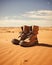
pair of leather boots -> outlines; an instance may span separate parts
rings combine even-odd
[[[28,47],[38,44],[38,40],[37,36],[39,28],[38,26],[28,26],[26,25],[21,27],[22,32],[20,32],[20,37],[19,35],[20,40],[16,39],[13,39],[12,42],[13,44],[20,45],[26,47]]]

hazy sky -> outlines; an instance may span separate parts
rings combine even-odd
[[[52,26],[52,0],[0,0],[0,26],[16,26],[27,25],[25,24],[29,25],[33,25],[46,26]]]

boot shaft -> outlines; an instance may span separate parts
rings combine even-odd
[[[35,26],[28,26],[26,25],[21,27],[22,31],[22,32],[29,33],[31,30],[34,34],[38,34],[39,27],[34,25]]]
[[[26,25],[21,27],[22,31],[22,32],[26,33],[30,33],[28,32],[32,31],[32,26],[28,26]]]
[[[32,26],[32,30],[33,34],[37,35],[39,30],[39,27],[37,26]]]

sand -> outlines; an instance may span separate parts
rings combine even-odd
[[[19,34],[19,32],[22,30],[19,28],[0,28],[0,65],[52,65],[52,47],[50,46],[45,45],[47,44],[52,45],[52,28],[51,27],[49,28],[40,28],[39,32],[38,37],[39,44],[46,44],[43,46],[44,45],[39,45],[31,47],[22,47],[18,45],[15,45],[11,43],[11,40],[15,38],[18,38]]]

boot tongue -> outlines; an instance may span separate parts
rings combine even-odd
[[[30,26],[25,25],[23,28],[24,33],[29,33],[30,29]]]

